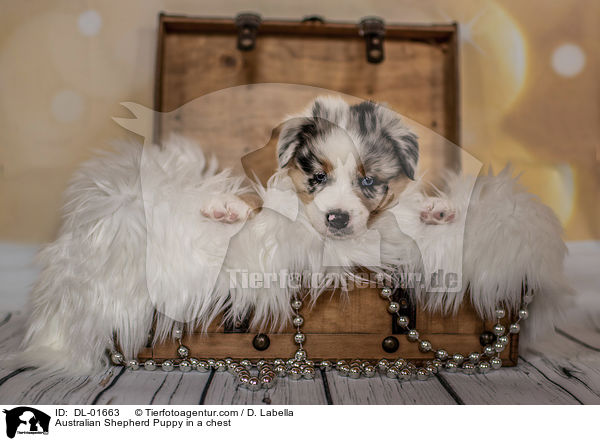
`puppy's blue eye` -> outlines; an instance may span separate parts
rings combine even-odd
[[[319,172],[314,175],[314,179],[319,183],[323,183],[327,181],[327,176],[325,173]]]
[[[374,181],[372,177],[368,176],[362,179],[361,184],[363,186],[370,186],[372,185]]]

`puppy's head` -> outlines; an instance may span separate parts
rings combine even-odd
[[[365,232],[373,219],[393,203],[409,181],[413,179],[418,159],[418,148],[417,137],[404,125],[393,111],[372,102],[364,102],[351,106],[339,98],[324,97],[316,99],[302,115],[288,120],[282,127],[277,148],[279,167],[287,169],[301,200],[305,206],[307,215],[315,229],[325,236],[342,239],[355,237]]]

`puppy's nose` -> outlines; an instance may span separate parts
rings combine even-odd
[[[339,210],[334,210],[326,213],[326,224],[330,227],[334,229],[340,229],[344,228],[348,225],[350,217],[348,212],[343,211]]]

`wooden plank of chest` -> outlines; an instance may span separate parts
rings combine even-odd
[[[456,404],[455,400],[435,378],[428,381],[418,381],[402,382],[379,375],[369,379],[353,379],[339,376],[334,370],[326,373],[332,404]]]
[[[267,404],[280,405],[323,404],[327,404],[323,383],[321,378],[317,373],[317,377],[313,380],[300,380],[296,381],[288,378],[278,379],[277,383],[273,389],[267,391],[261,390],[253,392],[237,386],[234,377],[227,373],[216,373],[206,395],[205,404],[246,404],[263,405]]]

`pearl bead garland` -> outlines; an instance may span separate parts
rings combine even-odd
[[[153,371],[160,367],[163,371],[168,372],[178,369],[182,372],[196,371],[205,372],[212,370],[219,372],[228,372],[234,376],[237,384],[252,391],[273,388],[278,378],[288,377],[295,380],[316,378],[316,369],[326,372],[335,369],[339,375],[355,379],[362,377],[371,378],[378,372],[386,377],[402,381],[413,380],[425,380],[437,374],[442,367],[448,373],[459,372],[470,374],[477,372],[485,374],[502,366],[500,355],[510,342],[506,327],[498,321],[506,316],[506,311],[498,306],[494,312],[497,321],[484,347],[482,353],[473,352],[465,356],[458,353],[450,355],[445,349],[433,347],[432,342],[420,338],[419,331],[410,328],[409,318],[399,314],[400,305],[392,299],[393,290],[385,286],[380,292],[381,297],[388,301],[387,312],[396,316],[396,323],[407,330],[406,337],[409,342],[417,343],[420,351],[424,353],[433,352],[434,358],[425,362],[419,367],[401,358],[394,360],[382,359],[374,364],[368,361],[354,360],[350,361],[340,360],[334,362],[327,360],[316,362],[309,360],[303,346],[307,336],[300,330],[305,320],[299,313],[303,303],[299,298],[292,299],[291,304],[294,314],[291,320],[296,329],[293,338],[298,347],[293,357],[287,360],[277,359],[272,361],[260,360],[254,363],[246,359],[236,362],[230,358],[222,360],[201,360],[191,357],[189,349],[182,344],[183,323],[176,323],[173,329],[173,335],[179,345],[177,352],[179,359],[165,360],[160,364],[151,359],[141,364],[136,359],[128,360],[118,351],[114,351],[109,355],[113,364],[124,366],[132,370],[138,370],[142,365],[146,371]],[[529,318],[528,305],[533,301],[533,293],[523,295],[522,304],[518,311],[518,319],[508,326],[508,334],[518,334],[520,330],[520,321]],[[495,335],[495,342],[490,338]]]

